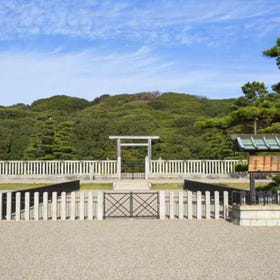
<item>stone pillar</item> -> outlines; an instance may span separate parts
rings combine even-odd
[[[117,160],[117,178],[120,179],[121,179],[121,157],[118,157]]]
[[[76,201],[75,192],[71,192],[71,198],[70,213],[70,220],[73,221],[75,220],[76,216],[76,210],[75,212],[76,205]]]
[[[2,192],[0,192],[0,222],[2,219],[2,214],[3,216],[2,209],[2,204],[3,206],[2,199]]]
[[[21,214],[20,212],[21,208],[20,210],[21,202],[21,194],[22,193],[18,192],[16,194],[16,213],[15,220],[18,221],[20,220],[20,214]]]
[[[117,158],[121,157],[121,140],[119,137],[117,140]]]
[[[7,195],[6,204],[6,220],[10,221],[11,220],[12,202],[12,196],[11,192],[9,192],[5,195]]]
[[[62,192],[61,195],[61,205],[60,212],[61,220],[66,220],[66,192]]]
[[[197,191],[197,214],[196,212],[197,219],[201,219],[202,215],[201,200],[201,192],[199,191]]]
[[[56,221],[57,219],[57,192],[53,192],[52,195],[52,220]]]
[[[145,179],[147,180],[149,178],[150,170],[150,161],[148,157],[145,157]]]
[[[29,192],[25,192],[25,221],[29,221],[30,217],[30,212],[29,214],[30,210],[30,194]]]
[[[34,220],[37,221],[39,220],[39,194],[40,193],[36,192],[34,194]]]
[[[211,217],[211,204],[210,197],[210,193],[211,192],[207,191],[205,193],[205,206],[206,204],[205,208],[206,210],[205,217],[206,219],[210,219]]]
[[[97,220],[103,220],[104,212],[104,192],[100,191],[98,191],[97,194],[97,215],[96,213]]]
[[[45,192],[43,194],[43,220],[48,220],[48,194],[49,193]]]
[[[165,191],[159,191],[159,218],[162,220],[166,219],[165,218],[166,211],[165,207],[166,209],[165,204]]]
[[[184,198],[183,195],[184,195],[183,191],[179,191],[178,194],[178,217],[179,219],[183,219],[184,217],[184,202],[183,204],[184,200],[183,202]]]
[[[223,193],[223,198],[224,202],[223,205],[224,219],[227,219],[228,217],[228,193],[229,192],[225,191]]]
[[[220,208],[219,201],[219,193],[220,192],[216,191],[214,193],[214,215],[215,219],[219,219],[219,206]]]
[[[193,208],[192,203],[192,193],[191,191],[187,191],[187,202],[188,214],[187,212],[188,219],[192,219],[193,211],[192,206]]]
[[[90,190],[90,192],[88,192],[88,220],[92,220],[93,218],[93,194]]]
[[[79,217],[80,220],[84,220],[84,192],[82,191],[80,191],[80,198]]]
[[[152,141],[149,137],[148,142],[148,156],[149,162],[152,158]]]
[[[174,219],[174,192],[171,191],[169,194],[170,203],[169,204],[169,217],[170,219]]]

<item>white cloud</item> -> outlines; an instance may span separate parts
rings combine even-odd
[[[258,23],[252,27],[261,26],[263,33],[272,30],[277,30],[277,22],[279,18],[280,2],[275,0],[266,0],[246,1],[242,0],[222,1],[218,0],[206,1],[185,1],[181,0],[175,1],[158,0],[154,1],[131,1],[127,0],[111,1],[74,0],[70,1],[62,0],[50,0],[46,1],[32,0],[6,0],[0,2],[0,36],[3,40],[19,36],[42,35],[64,35],[68,36],[102,40],[106,39],[123,38],[134,40],[145,40],[149,42],[160,42],[164,44],[172,42],[187,44],[203,39],[200,29],[210,24],[214,25],[223,24],[224,26],[233,24],[239,27],[232,35],[238,37],[245,24],[249,29],[253,21]],[[213,36],[210,29],[207,40]]]
[[[33,52],[29,53],[0,53],[0,63],[1,105],[9,105],[17,103],[30,103],[37,99],[58,94],[63,94],[85,98],[91,100],[102,94],[133,93],[147,90],[172,91],[183,92],[216,98],[227,98],[241,95],[240,88],[245,82],[256,80],[263,81],[269,85],[275,83],[279,80],[279,74],[274,64],[269,68],[258,69],[257,65],[244,68],[238,64],[227,66],[207,64],[194,67],[191,62],[185,61],[180,63],[166,60],[158,56],[150,49],[144,46],[134,52],[120,53],[106,53],[98,51],[88,51],[72,54],[45,54]]]

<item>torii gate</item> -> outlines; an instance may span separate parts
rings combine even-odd
[[[141,147],[146,146],[147,148],[147,156],[145,162],[146,163],[145,168],[145,179],[148,179],[150,161],[152,158],[152,140],[157,140],[161,137],[157,136],[109,136],[110,141],[111,140],[117,140],[117,170],[118,178],[121,179],[121,147]],[[147,143],[143,142],[136,143],[128,142],[125,140],[138,140],[143,141],[144,139]],[[124,141],[126,142],[122,142],[122,140]]]

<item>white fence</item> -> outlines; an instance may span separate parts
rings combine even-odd
[[[247,163],[247,160],[152,160],[150,163],[149,177],[167,177],[178,176],[182,175],[183,176],[187,174],[210,175],[226,175],[235,173],[235,165],[241,163]]]
[[[117,161],[111,160],[105,160],[103,161],[0,161],[0,177],[30,177],[69,176],[74,176],[81,177],[85,176],[91,179],[95,176],[117,176]]]
[[[56,192],[49,193],[45,192],[41,198],[38,192],[31,195],[28,191],[21,198],[21,193],[0,193],[0,220],[4,220],[9,221],[13,220],[18,221],[22,220],[27,221],[32,220],[36,221],[41,220],[45,221],[50,220],[54,221],[59,220],[63,221],[66,220],[72,221],[79,220],[102,220],[104,217],[104,191],[90,192],[72,192],[67,195],[64,191],[59,197]],[[227,219],[229,215],[229,205],[228,192],[223,192],[223,197],[219,197],[219,192],[215,191],[211,196],[209,190],[204,193],[199,192],[183,191],[172,192],[158,191],[158,206],[160,219],[218,219]]]
[[[121,160],[104,160],[102,161],[0,161],[0,179],[9,178],[28,178],[67,177],[73,177],[82,179],[107,178],[121,178]],[[145,178],[177,177],[191,174],[204,175],[221,175],[234,174],[235,170],[234,166],[238,163],[247,163],[247,160],[160,160],[152,160],[149,162],[146,158],[145,171]]]

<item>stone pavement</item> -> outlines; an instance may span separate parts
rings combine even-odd
[[[0,246],[0,279],[125,279],[239,279],[279,279],[280,271],[279,265],[280,253],[280,228],[245,228],[233,225],[225,221],[167,220],[163,221],[144,219],[108,219],[101,222],[96,221],[54,222],[0,222],[0,233],[1,237]]]

